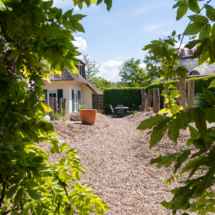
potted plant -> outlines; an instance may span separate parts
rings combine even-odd
[[[82,124],[92,125],[96,122],[95,121],[97,114],[97,110],[93,109],[86,109],[86,105],[79,105],[80,118],[82,122]]]

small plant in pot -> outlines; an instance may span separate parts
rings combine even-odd
[[[86,105],[79,105],[80,118],[82,122],[82,124],[92,125],[96,122],[95,121],[97,114],[97,110],[93,109],[87,109]]]

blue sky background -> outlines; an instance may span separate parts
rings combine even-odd
[[[109,13],[106,9],[106,5],[103,3],[98,6],[93,5],[89,8],[85,7],[81,10],[75,8],[74,13],[84,14],[88,16],[81,21],[81,23],[85,29],[85,33],[78,33],[74,35],[76,39],[75,45],[79,47],[79,51],[84,55],[88,54],[92,59],[100,64],[100,73],[97,75],[103,77],[111,81],[116,81],[120,80],[118,67],[125,61],[133,57],[139,59],[143,60],[145,55],[147,52],[140,50],[152,40],[157,39],[160,37],[167,36],[171,34],[173,30],[176,30],[177,34],[181,33],[185,30],[186,26],[189,22],[189,18],[187,16],[179,21],[176,21],[176,9],[171,9],[175,2],[174,0],[150,0],[152,1],[144,0],[113,0],[113,5]],[[74,7],[71,0],[54,0],[54,6],[62,8],[64,12]],[[211,5],[215,7],[215,3],[212,1]],[[185,44],[188,40],[186,38],[184,42]],[[188,15],[193,13],[189,11]],[[140,66],[144,67],[144,63]]]

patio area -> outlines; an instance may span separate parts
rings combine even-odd
[[[156,166],[149,164],[151,159],[158,156],[160,152],[166,153],[173,152],[180,149],[180,145],[186,141],[189,133],[186,132],[182,133],[177,146],[165,137],[163,141],[150,151],[149,148],[149,136],[146,135],[147,131],[141,131],[136,129],[140,122],[152,116],[153,112],[140,112],[140,115],[130,115],[123,118],[113,118],[98,113],[95,125],[91,126],[67,122],[63,123],[61,120],[52,122],[61,139],[69,144],[69,148],[75,148],[79,151],[79,155],[82,159],[83,166],[87,173],[82,175],[82,182],[92,186],[96,194],[100,196],[109,206],[112,209],[104,214],[116,215],[159,214],[163,214],[167,215],[172,213],[157,203],[162,201],[171,199],[171,193],[166,193],[175,185],[164,186],[164,181],[166,176],[171,170],[171,168],[167,169],[162,168],[158,170]],[[60,155],[54,155],[50,158],[52,162],[60,159]],[[50,146],[41,144],[41,147],[48,151]]]

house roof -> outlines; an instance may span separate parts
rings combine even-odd
[[[82,77],[71,72],[69,69],[65,68],[64,67],[64,72],[63,70],[61,77],[60,75],[55,73],[53,76],[49,76],[50,81],[76,81],[84,84],[90,88],[95,94],[102,94],[102,92],[97,88],[88,80]]]
[[[203,63],[202,65],[198,66],[198,58],[196,58],[192,59],[191,56],[187,56],[189,57],[184,57],[179,60],[179,66],[183,66],[187,68],[190,72],[186,75],[191,75],[192,72],[198,72],[200,76],[207,75],[215,74],[215,65],[211,64],[210,64],[207,62]],[[173,67],[176,69],[179,67],[177,66],[178,67]]]

